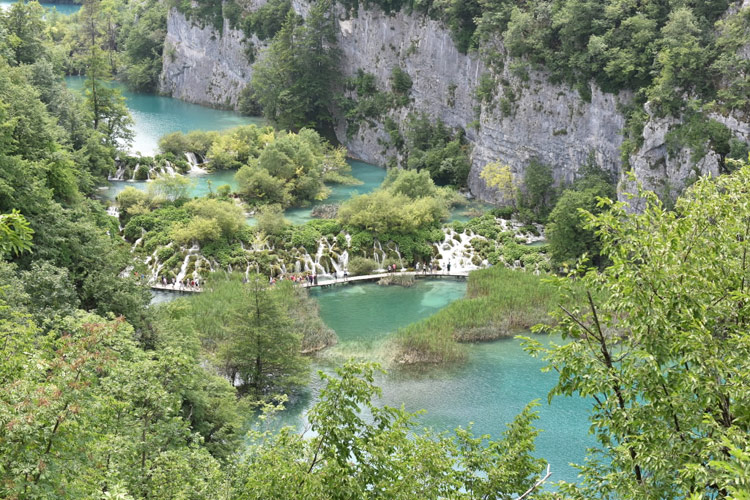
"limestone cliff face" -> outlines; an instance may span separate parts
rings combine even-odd
[[[193,23],[177,10],[173,9],[168,14],[162,73],[159,90],[163,93],[191,102],[215,107],[236,108],[239,94],[251,77],[252,70],[245,53],[248,42],[241,31],[231,29],[225,19],[221,34],[210,25],[203,26]]]
[[[360,10],[354,17],[339,13],[339,46],[342,51],[341,71],[347,76],[355,74],[359,68],[375,75],[382,90],[387,90],[392,69],[397,66],[406,71],[414,82],[408,106],[389,111],[389,116],[401,124],[411,112],[425,112],[450,126],[463,128],[473,147],[469,186],[474,195],[486,201],[502,203],[502,194],[486,185],[480,175],[486,163],[497,161],[510,166],[517,180],[522,179],[525,166],[534,158],[552,166],[556,180],[561,182],[573,180],[578,168],[592,155],[600,166],[618,175],[622,174],[620,149],[625,118],[619,109],[631,99],[627,94],[614,95],[605,93],[592,84],[590,100],[583,100],[578,92],[563,84],[552,84],[543,72],[517,72],[513,59],[506,61],[494,96],[481,102],[474,96],[486,69],[479,54],[460,54],[448,31],[438,22],[422,16],[400,13],[389,15],[377,9]],[[258,40],[243,41],[243,35],[225,24],[221,32],[195,26],[181,14],[174,10],[169,13],[167,42],[161,86],[163,92],[188,101],[218,106],[235,107],[239,93],[252,76],[252,68],[244,54],[249,41],[263,50]],[[694,166],[690,159],[690,151],[685,151],[669,156],[664,137],[674,121],[653,119],[644,128],[643,146],[628,162],[638,179],[657,191],[677,192],[696,169],[702,173],[717,173],[718,158],[710,153]],[[382,119],[361,127],[353,136],[347,137],[346,124],[342,118],[337,127],[337,136],[347,147],[351,155],[375,164],[383,164],[387,156],[398,153],[390,148]],[[722,121],[737,135],[748,140],[748,123],[735,117],[722,117]],[[303,16],[309,5],[302,0],[296,0],[292,5]]]
[[[463,128],[474,146],[469,186],[474,195],[486,201],[502,202],[502,194],[487,187],[479,173],[488,162],[497,161],[509,165],[518,179],[522,179],[524,168],[533,157],[552,166],[555,176],[560,181],[572,179],[578,168],[592,153],[604,168],[615,171],[619,168],[619,150],[624,119],[617,109],[618,98],[593,89],[591,103],[584,102],[577,93],[566,86],[550,84],[544,74],[532,73],[522,79],[512,74],[508,63],[496,81],[504,80],[507,85],[497,85],[496,94],[489,103],[481,103],[475,96],[480,79],[486,70],[480,56],[461,54],[455,46],[448,31],[438,22],[421,16],[403,15],[390,16],[378,10],[360,10],[357,17],[340,22],[343,70],[351,75],[360,68],[376,75],[381,88],[388,88],[392,69],[397,65],[409,73],[414,83],[411,91],[412,105],[395,112],[396,121],[403,120],[411,112],[424,112],[443,121],[449,126]],[[374,163],[382,162],[384,147],[380,145],[389,139],[381,125],[370,129],[364,128],[346,143],[352,154]],[[341,124],[337,136],[346,138],[345,126]],[[499,103],[504,97],[510,107],[503,110]]]

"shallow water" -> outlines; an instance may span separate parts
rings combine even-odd
[[[80,4],[62,4],[44,3],[40,2],[41,6],[50,11],[54,9],[59,13],[63,15],[68,15],[76,13],[81,8]],[[0,11],[3,10],[9,9],[14,2],[4,0],[0,0]]]
[[[127,105],[135,122],[134,127],[135,136],[130,150],[146,155],[152,155],[158,152],[158,138],[170,132],[181,131],[185,133],[195,130],[222,130],[245,124],[262,124],[263,120],[258,117],[246,117],[232,111],[215,109],[190,103],[169,97],[160,96],[153,94],[129,91],[124,85],[114,82],[113,86],[119,89],[126,100]],[[71,76],[66,78],[68,87],[75,90],[82,90],[86,77]]]
[[[450,430],[473,422],[475,434],[487,433],[500,438],[506,426],[530,401],[540,400],[538,427],[544,430],[536,440],[537,455],[551,463],[552,481],[564,480],[576,481],[577,472],[569,463],[582,463],[586,447],[595,443],[588,433],[587,409],[591,406],[581,398],[557,398],[548,406],[546,398],[556,379],[554,374],[541,372],[542,362],[527,355],[516,338],[468,345],[468,361],[458,366],[435,368],[420,371],[395,369],[377,380],[384,393],[378,404],[399,407],[403,404],[408,411],[426,410],[419,423],[439,431]],[[411,288],[383,287],[374,284],[356,285],[317,290],[311,293],[319,302],[321,318],[338,333],[339,344],[315,358],[313,369],[329,373],[347,357],[381,360],[383,343],[394,330],[430,315],[465,294],[465,282],[435,280],[418,283]],[[321,387],[317,376],[313,376],[310,388],[280,417],[279,422],[303,428],[305,411],[312,405]]]
[[[531,401],[538,400],[540,405],[537,409],[540,417],[534,425],[542,431],[536,440],[536,456],[543,458],[551,464],[552,475],[550,481],[576,481],[577,471],[569,463],[583,463],[586,448],[596,443],[588,433],[587,413],[591,404],[582,398],[555,398],[549,405],[546,398],[556,379],[554,373],[541,373],[544,363],[526,354],[517,339],[503,339],[498,341],[466,345],[469,360],[459,365],[418,370],[393,368],[389,373],[377,377],[377,383],[382,389],[382,396],[376,404],[397,407],[403,405],[407,411],[427,410],[419,419],[420,424],[438,431],[450,431],[460,426],[465,427],[472,423],[475,435],[487,434],[500,438],[507,424]],[[445,279],[421,281],[408,288],[394,286],[384,287],[374,284],[343,285],[326,289],[315,289],[309,293],[318,301],[321,318],[337,333],[340,343],[313,358],[312,377],[309,385],[274,422],[274,426],[291,425],[301,430],[307,425],[304,415],[314,403],[322,385],[317,374],[318,369],[330,375],[344,360],[352,357],[383,362],[386,357],[384,347],[389,336],[397,329],[429,316],[465,294],[466,282]],[[153,292],[152,305],[185,295],[171,292]]]

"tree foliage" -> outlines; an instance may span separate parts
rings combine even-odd
[[[304,22],[292,9],[288,11],[285,21],[273,39],[263,58],[254,66],[252,85],[255,100],[260,104],[264,116],[283,129],[296,130],[306,127],[328,130],[333,126],[332,111],[334,79],[337,71],[339,53],[336,44],[336,27],[329,0],[314,3]]]
[[[591,162],[580,168],[581,177],[568,189],[563,192],[549,215],[545,231],[553,262],[559,265],[572,265],[585,253],[594,265],[601,266],[608,261],[601,256],[601,245],[597,235],[585,222],[587,214],[600,214],[604,209],[604,205],[600,204],[599,200],[613,198],[615,193],[608,175]]]
[[[390,171],[381,188],[370,194],[356,196],[344,203],[339,210],[338,217],[342,224],[351,226],[360,230],[371,231],[376,234],[385,235],[390,233],[408,235],[416,233],[421,229],[436,227],[448,214],[448,209],[455,200],[453,192],[446,188],[438,188],[427,173],[395,169]]]
[[[30,251],[32,246],[31,242],[32,240],[34,231],[30,227],[28,221],[17,210],[13,210],[10,214],[0,214],[0,258],[13,254],[17,255],[23,252]]]
[[[510,499],[532,487],[544,462],[532,457],[533,439],[537,432],[530,426],[536,416],[530,405],[509,425],[502,439],[493,442],[488,436],[475,437],[470,429],[457,429],[454,437],[417,430],[416,416],[401,409],[376,406],[372,400],[381,393],[374,384],[377,367],[371,364],[355,364],[351,362],[336,370],[336,376],[320,374],[326,383],[317,402],[308,415],[314,436],[307,439],[286,427],[276,434],[258,429],[250,433],[250,442],[233,482],[238,499],[285,498],[486,498]]]
[[[726,472],[746,467],[741,451],[748,448],[747,386],[749,350],[747,331],[747,261],[750,208],[745,195],[750,182],[750,167],[746,165],[733,175],[697,181],[676,204],[674,212],[666,210],[653,193],[639,193],[640,213],[631,213],[625,203],[608,203],[609,210],[599,215],[587,215],[587,227],[595,231],[602,241],[602,255],[612,263],[601,272],[580,269],[574,281],[588,291],[579,299],[580,307],[559,311],[557,331],[569,342],[546,349],[535,341],[527,341],[529,350],[544,357],[561,375],[550,396],[576,394],[592,399],[591,423],[600,446],[589,451],[589,459],[580,468],[583,480],[578,485],[562,485],[562,491],[574,498],[729,498],[743,483]],[[571,280],[561,279],[564,289]]]

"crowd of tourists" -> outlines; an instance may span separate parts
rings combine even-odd
[[[199,291],[201,288],[201,283],[200,279],[196,278],[190,279],[182,279],[178,280],[174,277],[170,279],[162,276],[160,282],[163,287],[171,288],[175,290],[192,291]]]

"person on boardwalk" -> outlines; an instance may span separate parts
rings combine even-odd
[[[420,268],[420,264],[418,261],[415,265],[415,272],[418,273],[419,273]]]
[[[447,273],[450,274],[451,268],[451,264],[450,260],[447,264]]]

